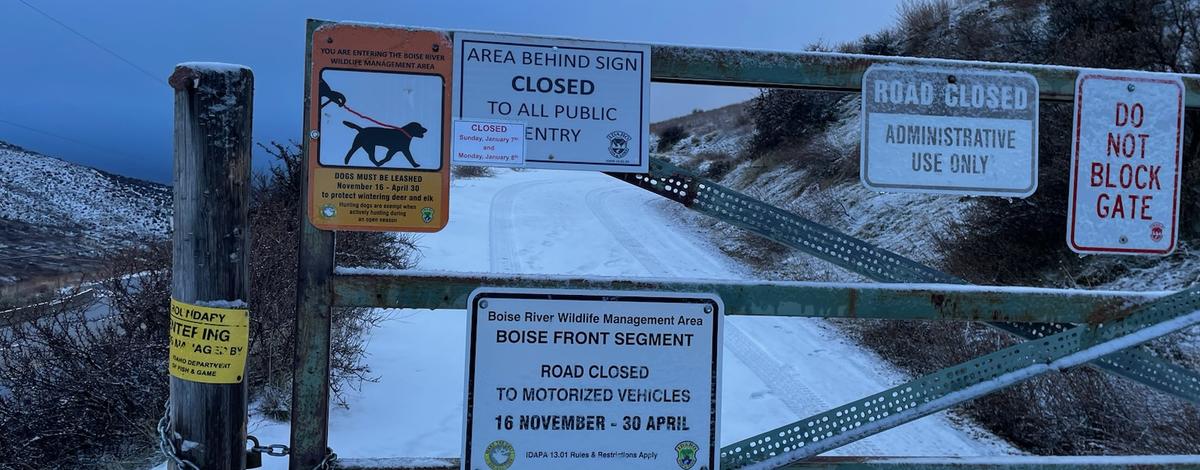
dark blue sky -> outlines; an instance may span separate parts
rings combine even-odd
[[[708,2],[696,0],[510,1],[275,1],[209,0],[201,2],[158,1],[25,1],[156,76],[157,80],[105,52],[16,0],[0,0],[0,139],[37,151],[120,174],[169,183],[172,163],[172,92],[163,82],[179,61],[216,61],[250,65],[256,76],[254,127],[255,141],[297,139],[301,132],[305,18],[315,18],[542,35],[558,35],[594,39],[797,51],[818,40],[833,44],[858,38],[892,24],[899,0],[845,0],[821,2],[781,0]],[[656,84],[652,91],[652,118],[656,120],[739,101],[754,95],[756,90]],[[256,149],[256,167],[268,163]]]

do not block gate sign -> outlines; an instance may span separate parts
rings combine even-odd
[[[1182,80],[1144,74],[1121,74],[1106,71],[1080,74],[1076,84],[1076,104],[1067,234],[1069,248],[1080,253],[1141,254],[1164,255],[1175,250],[1178,224],[1184,96]]]

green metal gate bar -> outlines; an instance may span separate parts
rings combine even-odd
[[[1081,325],[1056,334],[1018,344],[940,371],[811,417],[723,447],[722,468],[775,468],[790,462],[810,457],[1022,381],[1050,372],[1064,370],[1200,323],[1200,286],[1156,300],[1138,308],[1127,318],[1098,325]]]
[[[702,178],[659,157],[651,160],[649,174],[609,174],[614,177],[678,202],[691,209],[812,255],[859,275],[886,283],[913,282],[967,284],[963,280],[928,267],[892,252],[824,226]],[[1200,405],[1200,374],[1171,364],[1134,348],[1096,362],[1100,368]],[[992,322],[988,324],[1026,339],[1036,339],[1066,330],[1073,325],[1061,323],[1024,324]],[[1149,369],[1156,373],[1138,373]]]
[[[652,50],[652,80],[658,82],[731,86],[786,88],[850,92],[857,92],[861,89],[862,75],[872,64],[898,64],[997,70],[1030,73],[1038,80],[1041,101],[1073,102],[1075,81],[1078,73],[1084,69],[1074,67],[973,61],[818,52],[781,52],[663,45],[653,45]],[[1181,75],[1185,85],[1185,103],[1188,108],[1200,107],[1200,75]]]
[[[962,286],[958,285],[843,284],[827,283],[596,277],[544,276],[377,270],[356,268],[340,271],[334,278],[334,306],[365,307],[463,309],[473,289],[480,287],[502,287],[715,293],[721,297],[728,315],[748,315],[875,319],[949,320],[1033,322],[1053,321],[1097,324],[1121,318],[1135,305],[1158,298],[1166,294],[1150,293]]]
[[[950,286],[923,286],[920,291],[897,286],[894,290],[839,286],[823,292],[821,286],[764,284],[748,287],[689,281],[534,279],[484,279],[478,281],[540,286],[606,284],[632,289],[654,286],[714,289],[735,297],[735,304],[747,314],[829,316],[844,313],[876,315],[871,318],[901,318],[909,315],[932,319],[1029,321],[1057,323],[991,323],[1033,341],[1014,346],[1040,360],[1053,360],[1124,333],[1135,320],[1113,321],[1127,311],[1122,305],[1138,296],[1095,297],[1073,294],[1072,299],[1087,298],[1083,304],[1060,306],[1062,299],[1032,299],[1032,293],[1005,292],[993,301],[978,291],[956,291]],[[433,288],[421,279],[334,273],[334,233],[314,230],[305,213],[300,236],[296,357],[292,407],[292,469],[308,469],[325,459],[328,425],[330,310],[335,304],[373,306],[455,305],[469,286],[463,284],[439,285],[434,297],[412,290]],[[785,53],[652,45],[652,81],[858,92],[865,69],[878,62],[1027,71],[1039,79],[1041,101],[1071,101],[1077,68],[805,52]],[[613,175],[709,215],[801,250],[866,277],[885,282],[963,283],[959,279],[699,178],[656,157],[648,175]],[[1095,362],[1101,367],[1191,401],[1200,403],[1200,375],[1135,350],[1106,356]],[[964,459],[816,459],[790,464],[787,468],[890,468],[987,467],[1003,463]],[[1142,465],[1170,467],[1190,462],[1153,460],[1088,462],[1079,460],[1031,461],[1020,465],[1025,468],[1119,468]],[[1200,108],[1200,76],[1184,76],[1187,107]],[[821,446],[854,438],[855,426],[844,434],[840,431]],[[965,388],[980,375],[972,371],[952,379]],[[311,47],[311,33],[327,21],[309,20],[307,47]],[[1168,300],[1162,299],[1145,309],[1147,318]],[[791,300],[794,295],[823,296],[827,299]],[[934,294],[947,296],[943,305],[932,305]],[[765,302],[755,302],[757,292],[771,293]],[[1075,321],[1090,321],[1102,326],[1072,326]],[[774,438],[769,432],[749,440]],[[923,403],[932,403],[931,395],[922,395]],[[432,462],[431,468],[445,468],[442,463]],[[1083,311],[1094,305],[1093,316]],[[962,365],[938,373],[962,369]]]

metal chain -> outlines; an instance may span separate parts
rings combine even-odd
[[[338,459],[337,454],[332,451],[332,449],[327,447],[327,453],[325,457],[313,470],[328,470],[333,468],[332,463]]]
[[[281,444],[273,444],[264,446],[260,445],[259,440],[254,436],[248,434],[247,439],[255,444],[248,450],[252,452],[264,453],[270,456],[277,457],[285,457],[290,455],[290,449],[287,445]],[[332,449],[327,447],[327,453],[323,460],[314,467],[314,470],[327,470],[332,468],[332,463],[338,459],[337,454],[332,451]]]
[[[158,422],[157,429],[159,441],[158,443],[160,453],[165,457],[176,464],[176,467],[181,469],[200,470],[196,465],[176,455],[173,439],[168,437],[171,427],[171,420],[170,416],[171,402],[168,397],[164,407],[164,413]]]

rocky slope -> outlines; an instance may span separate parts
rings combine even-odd
[[[167,186],[108,173],[48,156],[0,141],[0,286],[56,278],[68,273],[84,273],[93,268],[98,255],[104,251],[135,240],[167,236],[171,221],[171,192]]]

